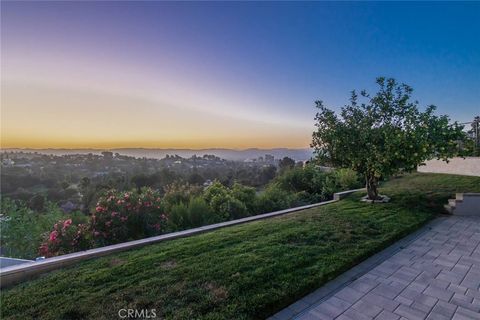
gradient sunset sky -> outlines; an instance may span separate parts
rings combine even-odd
[[[480,3],[367,3],[213,2],[176,2],[7,2],[1,1],[1,147],[60,148],[110,148],[123,147],[196,148],[219,147],[237,148],[308,147],[313,129],[314,101],[318,99],[337,109],[346,103],[352,89],[373,89],[376,76],[391,76],[414,87],[415,95],[422,105],[436,104],[440,113],[447,113],[453,120],[468,121],[480,113]]]

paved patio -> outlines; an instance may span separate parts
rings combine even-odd
[[[376,258],[370,259],[311,294],[273,316],[274,320],[287,319],[315,320],[324,319],[352,320],[373,319],[386,319],[390,320],[403,319],[431,319],[435,320],[458,319],[480,319],[480,217],[461,217],[451,216],[451,217],[439,219],[415,234],[380,253]]]

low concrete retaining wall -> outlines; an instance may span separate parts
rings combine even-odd
[[[460,158],[459,157],[450,159],[448,163],[444,161],[440,160],[432,160],[426,161],[424,166],[419,166],[417,170],[418,172],[433,173],[440,173],[453,174],[473,176],[480,176],[480,157],[472,157]]]
[[[361,188],[359,189],[349,190],[341,192],[335,193],[334,194],[334,200],[338,201],[346,197],[352,193],[359,191],[367,190],[365,188]]]
[[[43,273],[71,265],[86,260],[136,248],[169,240],[192,236],[198,234],[207,232],[222,228],[270,218],[287,214],[332,203],[337,201],[354,192],[365,189],[356,189],[334,194],[334,200],[277,211],[225,222],[205,226],[166,234],[148,238],[116,244],[60,256],[38,261],[30,262],[15,266],[1,268],[0,273],[0,288],[4,288],[33,278]]]

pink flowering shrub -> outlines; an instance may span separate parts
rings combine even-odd
[[[161,199],[159,193],[148,188],[144,188],[139,192],[135,191],[121,192],[114,190],[109,191],[100,198],[88,223],[76,224],[70,219],[58,221],[51,232],[45,235],[44,241],[39,248],[40,255],[49,257],[88,249],[97,246],[101,246],[138,239],[160,234],[166,230],[167,216],[162,208]]]
[[[114,190],[108,192],[100,198],[94,212],[91,217],[90,225],[94,240],[97,245],[104,245],[128,241],[147,237],[160,234],[165,230],[167,220],[167,216],[162,209],[161,200],[159,193],[149,188],[144,188],[139,192],[135,191],[121,192]]]
[[[52,231],[46,235],[44,240],[39,249],[39,254],[43,256],[50,257],[74,252],[88,249],[92,247],[92,239],[88,224],[74,224],[71,219],[57,221],[54,226]]]

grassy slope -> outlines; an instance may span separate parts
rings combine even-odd
[[[85,262],[73,267],[50,273],[37,280],[17,286],[2,293],[2,317],[7,318],[98,318],[113,319],[121,308],[156,309],[158,315],[171,319],[244,319],[263,318],[279,310],[315,289],[370,255],[417,228],[431,218],[454,192],[469,191],[480,192],[480,178],[426,174],[415,174],[389,181],[381,189],[381,193],[392,196],[392,203],[377,205],[359,203],[357,195],[337,203],[277,218],[224,229],[205,234],[146,247]]]

